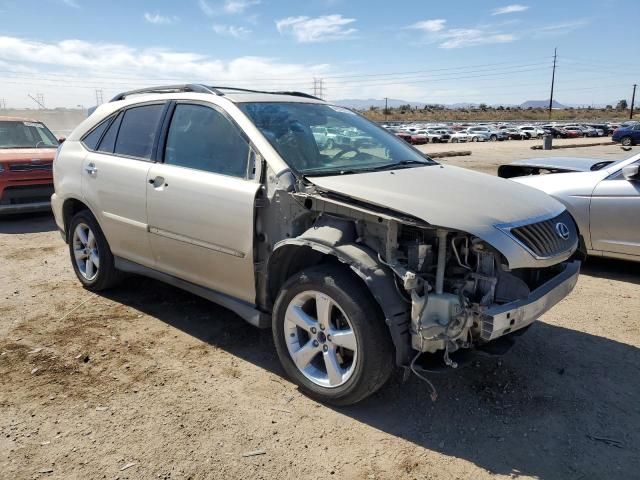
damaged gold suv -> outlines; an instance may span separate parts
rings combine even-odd
[[[509,341],[570,292],[577,281],[580,262],[571,260],[579,244],[576,224],[562,205],[542,192],[503,179],[437,163],[362,116],[302,93],[250,91],[236,88],[180,85],[125,92],[97,109],[62,145],[54,162],[55,193],[51,200],[57,223],[69,248],[71,263],[80,282],[91,291],[112,287],[125,271],[156,278],[223,305],[258,327],[271,328],[280,360],[288,375],[310,396],[337,405],[353,404],[373,393],[385,383],[395,366],[416,370],[423,356],[439,357],[443,363],[454,367],[456,354]],[[326,142],[325,130],[342,142]]]

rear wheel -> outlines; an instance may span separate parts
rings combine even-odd
[[[497,136],[495,135],[491,135],[490,137],[490,141],[497,141]]]
[[[94,291],[99,291],[107,289],[115,285],[120,279],[120,275],[114,265],[114,259],[106,239],[93,215],[87,210],[83,210],[74,215],[69,225],[69,250],[72,263],[76,276],[85,288]]]
[[[632,139],[630,136],[626,136],[621,139],[621,145],[626,146],[632,146]]]
[[[472,143],[473,142],[477,142],[478,141],[478,137],[475,137],[475,136],[471,138]]]
[[[320,401],[336,405],[347,405],[355,403],[374,393],[388,380],[393,368],[393,349],[390,336],[378,307],[367,288],[350,272],[339,266],[323,265],[305,270],[295,275],[284,284],[275,302],[272,327],[274,340],[279,358],[286,372],[306,394]]]

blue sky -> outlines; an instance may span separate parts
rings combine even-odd
[[[73,0],[0,0],[3,30],[0,36],[0,95],[10,107],[34,106],[27,94],[43,93],[47,107],[96,104],[96,89],[101,90],[105,99],[120,91],[147,85],[193,81],[269,89],[294,89],[313,92],[313,78],[322,79],[323,93],[327,99],[387,97],[434,103],[480,102],[513,103],[548,97],[553,49],[558,46],[557,101],[575,104],[604,104],[630,97],[631,85],[640,79],[638,56],[640,4],[637,0],[473,1],[314,0],[298,1],[254,0],[113,1]]]

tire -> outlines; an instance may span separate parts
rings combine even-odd
[[[497,141],[497,136],[495,135],[491,135],[489,139],[489,140],[493,142]]]
[[[458,139],[457,138],[453,138],[452,140],[451,138],[451,143],[457,143],[458,141]]]
[[[322,265],[304,270],[294,275],[285,282],[278,295],[273,310],[272,332],[277,353],[285,371],[304,393],[321,402],[334,405],[349,405],[359,402],[382,387],[389,378],[394,367],[394,351],[391,339],[380,310],[367,288],[357,277],[344,267],[332,265]],[[338,346],[332,333],[341,327],[353,332],[348,337],[356,349]],[[316,297],[330,304],[329,325],[317,321]],[[332,364],[331,359],[340,372],[331,378],[327,366]],[[309,354],[299,355],[298,366],[292,357],[303,350]],[[296,308],[299,312],[305,311],[300,315],[295,315]],[[343,342],[347,338],[343,333]]]
[[[632,146],[633,144],[632,138],[629,136],[623,136],[620,141],[621,145],[626,146]]]
[[[478,142],[478,137],[472,137],[471,140],[473,142]]]
[[[333,140],[332,139],[328,139],[326,143],[326,149],[331,150],[335,148],[335,144]]]
[[[107,241],[99,225],[89,210],[82,210],[74,215],[69,224],[68,243],[71,262],[78,279],[85,288],[92,291],[101,291],[112,287],[118,283],[121,278],[120,272],[115,269],[113,256]]]

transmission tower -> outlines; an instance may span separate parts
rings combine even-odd
[[[30,94],[27,94],[29,98],[30,98],[37,104],[39,109],[44,109],[46,108],[44,104],[44,95],[41,93],[37,93],[35,97]]]
[[[313,80],[313,95],[319,98],[323,98],[323,79],[314,77]]]
[[[98,106],[104,103],[104,98],[103,90],[101,89],[97,89],[95,90],[96,100],[96,105],[98,105]]]

